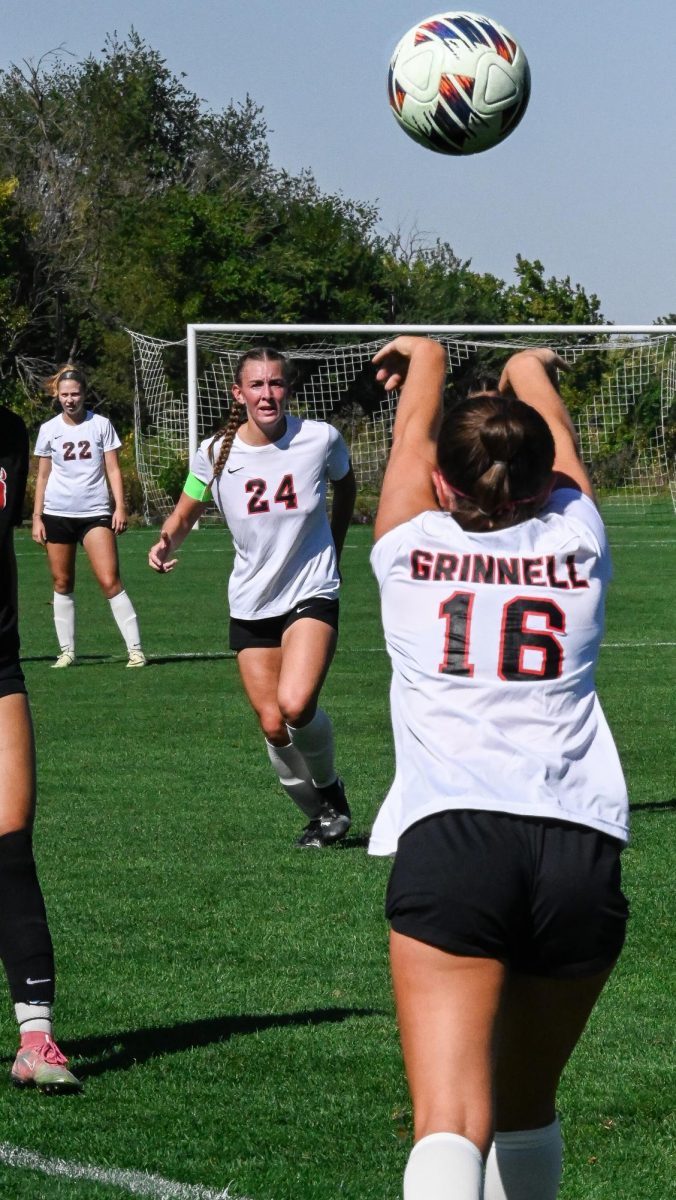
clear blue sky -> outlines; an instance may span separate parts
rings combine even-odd
[[[377,204],[384,229],[448,241],[461,259],[470,259],[474,268],[512,280],[516,253],[542,260],[547,275],[566,276],[599,295],[605,318],[620,323],[648,323],[676,309],[676,170],[674,163],[676,4],[670,0],[480,0],[469,7],[498,19],[523,43],[532,68],[533,90],[530,108],[516,132],[500,148],[466,159],[446,158],[421,149],[402,133],[389,112],[386,96],[387,65],[393,47],[407,28],[440,9],[408,0],[341,0],[337,3],[281,0],[135,0],[69,0],[68,4],[32,0],[3,14],[0,67],[32,59],[60,46],[78,59],[100,50],[109,31],[124,36],[132,25],[210,107],[217,110],[249,93],[265,112],[274,164],[294,172],[310,167],[322,189]]]

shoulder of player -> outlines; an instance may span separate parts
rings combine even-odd
[[[295,442],[315,444],[323,449],[327,448],[343,437],[337,428],[327,421],[289,416],[288,421],[287,434],[290,438],[289,446]]]
[[[111,420],[103,414],[90,410],[86,410],[83,424],[92,424],[101,429],[113,428]]]

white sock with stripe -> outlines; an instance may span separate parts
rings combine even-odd
[[[21,1035],[28,1033],[42,1032],[51,1035],[52,1031],[52,1012],[51,1005],[45,1004],[32,1004],[19,1002],[14,1005],[16,1018],[19,1025],[19,1031]]]
[[[335,782],[337,775],[334,764],[334,751],[333,730],[331,720],[323,709],[317,708],[315,715],[307,725],[296,727],[286,724],[292,742],[297,751],[302,755],[311,778],[316,787],[325,787]]]
[[[282,746],[275,745],[266,740],[268,755],[284,790],[305,815],[311,819],[320,814],[322,801],[313,784],[302,756],[292,743]]]

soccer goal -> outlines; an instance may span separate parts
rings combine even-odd
[[[660,505],[676,512],[676,474],[674,467],[676,392],[676,326],[364,326],[366,325],[189,325],[186,337],[174,343],[131,332],[136,377],[135,420],[137,466],[144,493],[146,520],[160,519],[171,510],[184,482],[190,459],[200,441],[226,423],[236,362],[241,354],[254,345],[271,344],[283,351],[292,363],[294,378],[292,410],[307,418],[326,420],[337,426],[348,444],[361,494],[377,497],[386,464],[397,400],[396,392],[386,395],[376,381],[371,359],[378,348],[400,332],[431,335],[446,347],[449,367],[448,404],[476,382],[498,377],[502,363],[514,350],[540,344],[554,348],[570,367],[560,378],[561,389],[578,431],[582,455],[592,474],[602,505],[623,504],[640,509]]]

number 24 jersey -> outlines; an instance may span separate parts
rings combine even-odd
[[[463,530],[449,513],[426,512],[386,533],[372,550],[372,565],[380,586],[385,637],[393,669],[391,702],[397,776],[374,827],[371,853],[392,853],[403,830],[431,813],[454,808],[486,809],[589,825],[624,841],[627,835],[627,795],[618,756],[595,690],[595,669],[602,635],[605,593],[611,570],[603,523],[593,503],[578,491],[558,490],[538,517],[506,530],[478,534]]]
[[[350,462],[347,447],[339,432],[329,424],[286,415],[286,431],[279,440],[260,446],[250,446],[236,435],[221,476],[211,484],[213,468],[208,452],[210,438],[202,442],[191,464],[191,473],[204,484],[211,485],[214,500],[232,533],[236,554],[228,591],[230,614],[238,619],[262,619],[287,613],[302,599],[337,596],[340,584],[335,551],[326,508],[327,481],[338,481],[348,473]],[[220,442],[213,447],[214,462],[219,452]]]

